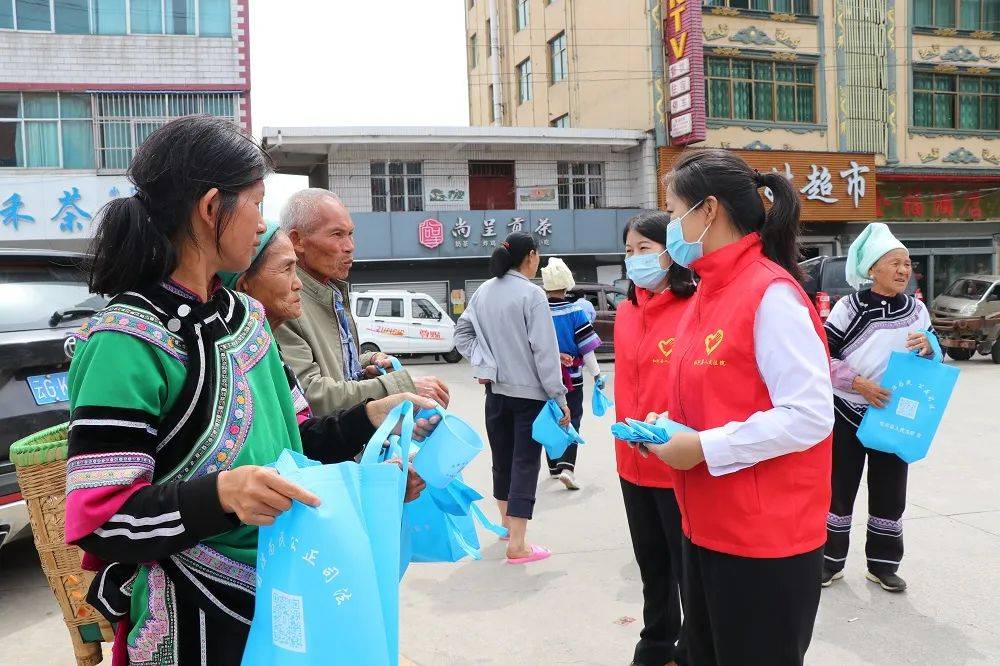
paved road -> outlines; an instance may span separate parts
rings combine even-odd
[[[627,664],[639,630],[641,590],[625,523],[608,429],[612,419],[587,416],[582,431],[588,442],[580,456],[581,491],[572,493],[545,478],[540,481],[538,505],[529,535],[556,552],[550,560],[525,567],[505,566],[501,544],[484,535],[484,561],[445,565],[414,565],[407,574],[402,591],[402,651],[418,666],[574,664],[601,665]],[[824,593],[808,663],[823,666],[907,664],[1000,664],[1000,495],[996,487],[1000,479],[1000,369],[984,359],[961,364],[962,377],[930,457],[911,468],[909,500],[904,527],[907,553],[901,573],[911,586],[904,595],[889,595],[864,579],[864,487],[859,498],[854,542],[845,579]],[[11,546],[0,558],[0,663],[71,664],[71,652],[56,608],[29,542]],[[482,393],[469,378],[468,367],[424,364],[413,368],[418,372],[437,373],[453,386],[453,410],[482,429]],[[472,464],[466,480],[489,496],[489,458],[484,454]]]

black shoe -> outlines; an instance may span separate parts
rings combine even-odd
[[[841,579],[844,575],[844,570],[833,571],[824,566],[821,586],[824,588],[830,587],[834,581]]]
[[[884,590],[895,593],[906,591],[907,585],[904,579],[894,573],[886,573],[878,574],[868,571],[865,577],[870,581],[879,584]]]

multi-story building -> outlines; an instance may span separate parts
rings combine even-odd
[[[248,0],[0,0],[0,244],[81,249],[92,234],[93,216],[108,199],[134,191],[123,175],[137,146],[155,129],[174,117],[198,113],[218,115],[250,127]]]
[[[932,298],[963,272],[997,272],[1000,240],[1000,0],[709,0],[703,5],[683,0],[600,2],[593,0],[476,0],[467,2],[471,117],[474,124],[545,125],[565,115],[573,127],[609,126],[654,131],[659,170],[665,172],[685,145],[737,149],[755,168],[785,172],[801,195],[810,253],[838,253],[871,220],[887,220],[912,251],[923,293]],[[492,32],[488,46],[480,35]]]
[[[470,124],[554,127],[651,129],[654,125],[653,109],[651,35],[653,17],[647,9],[648,0],[465,0],[468,51]]]
[[[458,127],[454,128],[400,127],[263,128],[263,140],[279,172],[309,176],[311,186],[327,188],[338,195],[350,211],[355,223],[356,262],[351,275],[352,284],[361,288],[401,287],[430,294],[452,315],[460,314],[468,297],[488,276],[488,258],[510,231],[533,233],[543,255],[564,257],[580,281],[611,281],[620,276],[623,225],[642,208],[656,207],[656,185],[652,142],[645,133],[633,130],[588,130],[541,128]]]

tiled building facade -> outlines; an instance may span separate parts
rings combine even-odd
[[[93,214],[110,198],[131,191],[123,175],[136,148],[151,131],[173,118],[195,112],[227,117],[249,129],[251,116],[248,17],[248,0],[53,0],[43,3],[25,0],[0,0],[0,244],[81,248],[91,234]],[[73,206],[74,218],[67,222],[62,207]]]

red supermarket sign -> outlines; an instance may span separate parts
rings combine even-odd
[[[696,0],[665,0],[664,36],[667,59],[667,77],[669,106],[668,125],[671,145],[685,145],[705,140],[706,133],[701,2]]]

